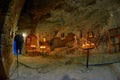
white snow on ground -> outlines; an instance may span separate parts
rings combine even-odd
[[[67,59],[58,59],[39,57],[30,57],[20,56],[19,58],[19,62],[21,62],[16,70],[16,62],[15,64],[12,68],[10,74],[11,72],[10,80],[118,80],[115,74],[112,73],[112,68],[111,70],[110,66],[89,66],[89,69],[86,69],[84,65],[80,64],[76,64],[71,62]],[[24,64],[26,65],[23,65]]]

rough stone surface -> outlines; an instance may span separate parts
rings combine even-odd
[[[2,57],[3,63],[5,70],[6,76],[8,79],[9,75],[9,70],[14,58],[13,53],[13,43],[15,32],[16,27],[19,16],[24,2],[24,0],[19,1],[13,0],[11,0],[8,10],[7,14],[5,18],[4,27],[4,32],[3,30],[4,33],[2,35]]]
[[[111,72],[114,70],[109,67],[112,65],[108,65],[100,66],[99,65],[93,66],[89,66],[89,69],[87,69],[86,70],[85,65],[84,65],[80,63],[77,62],[82,62],[81,60],[77,61],[74,61],[79,58],[81,58],[77,56],[75,57],[70,57],[54,58],[49,56],[43,57],[42,56],[32,57],[19,56],[19,62],[20,62],[18,66],[19,67],[15,67],[17,66],[16,61],[15,63],[13,67],[12,67],[10,79],[13,80],[13,79],[18,80],[118,80],[120,79],[116,77],[116,74],[119,75],[119,73],[114,74],[114,73]],[[115,63],[116,66],[115,69],[118,70],[120,63],[118,63],[118,67]],[[84,59],[86,58],[84,57],[83,57]],[[99,59],[99,54],[98,57]],[[109,53],[108,55],[110,55]],[[104,54],[103,55],[104,57]]]
[[[33,27],[36,28],[36,32],[40,34],[41,37],[47,37],[47,40],[50,40],[55,37],[60,37],[63,32],[67,37],[67,34],[71,32],[74,33],[79,41],[80,43],[81,39],[80,41],[81,31],[82,33],[83,38],[86,38],[86,33],[89,31],[94,31],[95,33],[96,44],[97,48],[94,50],[95,52],[98,51],[98,53],[102,53],[102,51],[103,49],[103,52],[107,52],[107,41],[106,43],[107,36],[106,34],[108,29],[112,28],[117,27],[120,25],[119,23],[120,15],[119,17],[120,12],[119,7],[120,2],[117,0],[116,1],[108,0],[103,1],[99,0],[73,0],[66,0],[61,3],[63,4],[61,4],[54,9],[50,9],[49,13],[50,15],[49,17],[42,19],[41,18],[35,26],[34,24]],[[20,31],[25,32],[26,32],[28,35],[31,28],[32,30],[34,29],[29,27],[32,26],[31,21],[32,22],[33,21],[29,15],[25,14],[25,15],[20,17],[19,26]],[[106,37],[104,38],[102,37],[106,35]],[[24,27],[22,30],[21,27]],[[44,10],[43,13],[41,15],[44,13],[45,15]],[[106,7],[103,6],[106,5]],[[40,10],[37,11],[40,12]],[[42,13],[42,10],[41,11]],[[101,49],[102,47],[102,50]]]

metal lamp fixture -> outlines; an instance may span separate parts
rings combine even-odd
[[[90,38],[91,39],[94,38],[94,33],[92,32],[88,32],[87,35],[87,39],[88,37],[87,41],[82,44],[82,49],[86,50],[87,51],[86,56],[87,54],[86,58],[87,56],[86,60],[87,58],[86,63],[86,68],[88,68],[89,60],[89,51],[90,49],[94,49],[95,47],[95,43],[91,42]]]

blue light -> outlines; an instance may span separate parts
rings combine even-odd
[[[16,45],[16,41],[14,39],[14,55],[17,55]]]

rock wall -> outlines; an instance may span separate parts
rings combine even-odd
[[[9,70],[14,59],[13,52],[13,42],[16,28],[17,22],[19,18],[20,13],[24,2],[24,0],[19,0],[21,1],[15,0],[11,0],[8,10],[7,14],[5,18],[4,26],[4,30],[2,36],[2,59],[5,70],[6,76],[6,78],[9,78]]]
[[[77,37],[77,39],[81,39],[80,38],[81,31],[84,38],[85,36],[86,38],[86,34],[88,31],[92,31],[95,32],[96,41],[97,45],[101,45],[99,47],[100,49],[96,49],[97,52],[97,50],[101,51],[101,47],[102,48],[104,47],[105,52],[107,49],[107,42],[105,41],[103,41],[107,39],[107,30],[112,28],[117,27],[120,25],[118,21],[119,21],[120,17],[119,15],[120,13],[119,7],[120,1],[118,0],[114,1],[110,0],[102,1],[104,0],[65,0],[65,1],[54,9],[49,12],[50,16],[49,18],[44,19],[40,20],[36,27],[36,32],[41,34],[41,37],[47,37],[48,40],[50,40],[54,37],[60,37],[62,32],[63,33],[65,34],[65,37],[68,33],[73,32]],[[27,16],[29,18],[25,19],[25,18],[20,20],[22,21],[22,20],[24,21],[22,24],[20,21],[20,28],[21,26],[25,27],[24,29],[29,26],[29,25],[31,21],[28,20],[31,19]],[[25,24],[25,20],[27,20],[27,24],[26,22]],[[103,6],[106,5],[105,7]],[[57,35],[56,33],[57,31]]]

